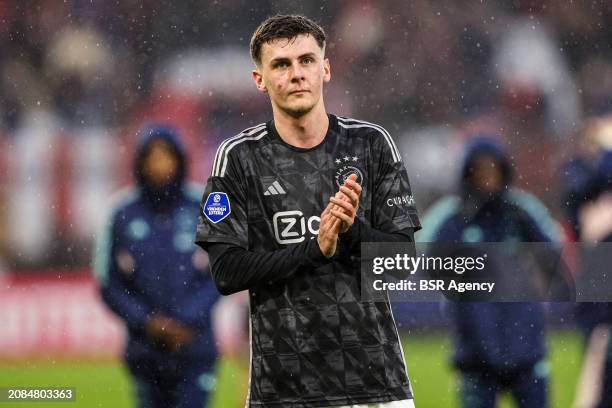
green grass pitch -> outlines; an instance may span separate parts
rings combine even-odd
[[[76,388],[77,401],[65,403],[0,403],[0,407],[7,406],[40,408],[46,406],[57,408],[98,407],[108,407],[117,408],[134,406],[128,374],[120,362],[97,362],[51,361],[46,360],[25,362],[0,362],[0,387],[15,386],[68,386]],[[437,407],[456,407],[456,393],[458,381],[453,371],[449,369],[448,361],[451,345],[448,335],[421,334],[403,337],[405,354],[416,398],[416,406],[420,408]],[[582,348],[579,334],[565,331],[549,334],[549,358],[552,365],[550,394],[552,399],[551,407],[569,407],[573,398],[581,362]],[[217,392],[212,401],[212,408],[230,408],[243,406],[243,399],[246,382],[244,365],[240,369],[234,362],[224,361],[219,366]],[[514,406],[505,398],[500,407],[509,408]]]

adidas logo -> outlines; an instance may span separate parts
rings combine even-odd
[[[264,193],[264,196],[276,195],[280,195],[287,194],[285,190],[283,188],[278,181],[274,181],[267,189]]]

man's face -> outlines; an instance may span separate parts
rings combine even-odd
[[[294,117],[300,117],[309,112],[322,101],[322,95],[323,83],[329,81],[331,76],[329,62],[324,56],[324,52],[318,45],[313,36],[303,34],[291,39],[276,39],[269,43],[264,43],[261,49],[261,64],[253,73],[253,77],[259,90],[269,94],[273,107],[281,110]]]
[[[170,182],[175,176],[178,170],[179,163],[175,154],[167,143],[161,140],[153,141],[152,143],[143,164],[143,173],[148,182],[156,186],[163,186]]]
[[[503,187],[503,176],[501,166],[497,158],[488,154],[487,154],[476,157],[470,168],[470,180],[474,186],[482,191],[492,194],[499,192]]]

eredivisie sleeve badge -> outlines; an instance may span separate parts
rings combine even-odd
[[[217,223],[224,219],[231,213],[231,209],[228,197],[226,193],[222,192],[211,192],[208,196],[204,205],[203,212],[206,217],[213,223]]]

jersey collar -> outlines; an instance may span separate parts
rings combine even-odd
[[[329,122],[328,129],[324,138],[319,144],[310,148],[302,148],[291,145],[285,142],[280,136],[277,131],[273,119],[266,124],[268,132],[272,140],[274,140],[282,144],[288,148],[295,151],[301,152],[305,152],[312,151],[318,149],[323,146],[329,138],[332,133],[339,134],[339,128],[337,118],[335,115],[328,113]]]

